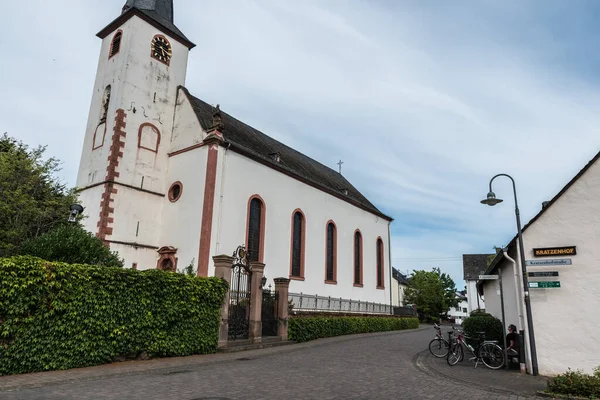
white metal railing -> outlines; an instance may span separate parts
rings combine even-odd
[[[332,312],[355,313],[392,314],[392,307],[388,304],[384,304],[372,302],[339,298],[329,296],[327,297],[302,293],[289,293],[288,299],[293,305],[292,311],[323,311]]]

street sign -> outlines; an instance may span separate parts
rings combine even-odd
[[[481,280],[496,280],[498,279],[498,275],[479,275],[478,279]]]
[[[544,282],[529,282],[529,288],[557,288],[561,287],[560,282],[561,281],[546,281]]]
[[[529,266],[545,266],[550,265],[554,266],[565,265],[572,265],[572,260],[570,259],[543,259],[541,260],[526,260],[526,265]]]
[[[528,276],[531,277],[554,277],[559,276],[559,272],[557,271],[541,271],[537,272],[528,272]]]

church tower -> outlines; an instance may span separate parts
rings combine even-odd
[[[167,190],[165,181],[178,87],[185,85],[188,53],[194,46],[174,24],[173,11],[173,0],[127,0],[120,15],[96,35],[102,39],[99,60],[77,180],[80,201],[85,208],[85,227],[106,242],[126,260],[126,266],[155,263],[161,226],[161,211]]]

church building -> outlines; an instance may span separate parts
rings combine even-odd
[[[200,276],[214,276],[213,256],[233,253],[238,245],[245,244],[250,260],[267,264],[264,271],[269,283],[276,277],[290,277],[290,292],[312,294],[390,304],[391,263],[390,232],[391,217],[385,215],[338,172],[279,142],[221,110],[216,99],[206,102],[194,96],[185,85],[189,52],[196,46],[174,24],[172,0],[127,0],[119,16],[97,34],[102,43],[77,181],[80,201],[85,208],[84,225],[124,258],[126,267],[140,269],[156,268],[175,271],[192,264]]]

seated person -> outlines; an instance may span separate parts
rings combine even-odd
[[[506,337],[507,345],[506,353],[509,360],[512,358],[518,357],[519,353],[519,341],[518,334],[516,331],[516,326],[512,323],[508,328],[508,333]]]

